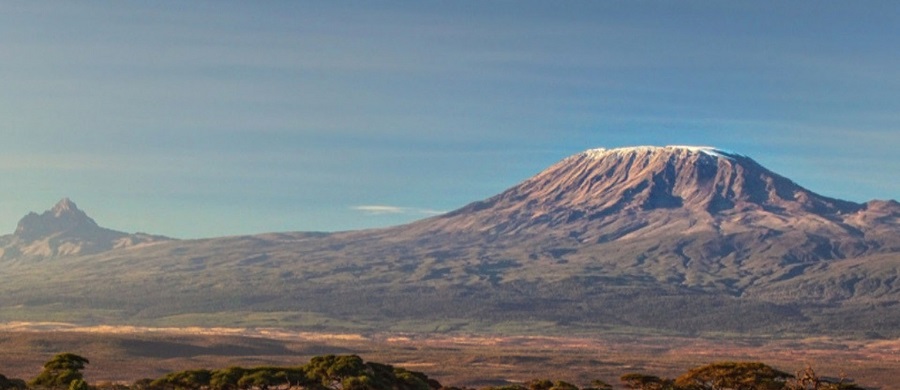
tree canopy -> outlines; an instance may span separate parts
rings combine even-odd
[[[55,356],[44,364],[42,372],[28,383],[31,387],[40,388],[64,388],[68,389],[74,381],[83,381],[83,376],[82,371],[89,362],[89,360],[81,356],[71,353],[62,353]]]
[[[752,390],[783,389],[788,378],[794,378],[791,374],[781,371],[759,362],[727,362],[714,363],[690,369],[690,370],[676,379],[675,384],[681,387],[700,390]]]
[[[0,373],[0,390],[21,390],[26,388],[28,386],[24,380],[12,378],[8,378]]]
[[[247,368],[233,366],[217,370],[195,369],[173,372],[156,379],[140,379],[129,388],[135,390],[286,390],[294,389],[323,390],[459,390],[453,387],[445,387],[425,374],[385,364],[365,361],[357,355],[326,355],[313,357],[306,365],[289,367],[266,366]],[[629,373],[619,377],[624,388],[636,390],[862,390],[858,385],[841,381],[821,379],[810,367],[793,375],[759,362],[737,362],[723,361],[692,368],[675,379],[640,373]],[[109,389],[100,385],[91,386],[85,381],[81,372],[89,362],[86,358],[70,353],[63,353],[55,356],[44,364],[42,372],[28,383],[19,379],[10,379],[0,373],[0,390],[25,390],[31,389],[76,390]],[[529,381],[482,388],[481,390],[611,390],[612,386],[601,380],[593,380],[584,388],[562,380],[534,379]],[[117,390],[128,390],[128,386],[118,385]]]

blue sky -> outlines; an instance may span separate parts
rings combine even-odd
[[[398,224],[453,209],[500,192],[568,155],[593,147],[682,144],[713,145],[752,156],[762,164],[821,194],[857,201],[900,197],[900,41],[900,7],[894,2],[656,2],[652,1],[566,2],[498,1],[408,2],[229,2],[7,2],[0,4],[0,188],[0,221],[9,233],[27,211],[43,211],[67,195],[105,227],[189,238],[281,231],[332,231]]]

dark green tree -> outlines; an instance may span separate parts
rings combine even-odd
[[[529,390],[528,388],[520,384],[506,384],[508,385],[492,386],[481,389],[482,390]]]
[[[131,386],[131,390],[156,390],[151,384],[155,381],[150,378],[143,378],[134,382]]]
[[[366,368],[361,358],[356,355],[343,355],[341,356],[331,355],[313,357],[306,367],[309,376],[319,381],[322,386],[333,389],[339,389],[343,388],[343,383],[345,379],[360,376],[364,374]]]
[[[238,382],[244,375],[246,371],[244,368],[238,367],[229,367],[227,368],[213,371],[211,375],[210,384],[211,389],[216,390],[234,390],[238,389]]]
[[[267,390],[270,386],[274,386],[280,384],[284,384],[285,380],[279,378],[276,374],[276,370],[266,369],[258,369],[256,370],[252,370],[248,372],[238,380],[238,387],[244,389],[254,389]]]
[[[588,386],[582,389],[585,390],[612,390],[612,385],[609,384],[604,381],[597,379],[591,381],[589,386]]]
[[[68,390],[89,390],[90,388],[88,384],[82,379],[78,379],[71,381],[69,385]]]
[[[68,389],[72,382],[78,380],[83,380],[83,376],[82,371],[89,362],[87,358],[71,353],[62,353],[55,356],[50,360],[44,364],[44,370],[28,384],[36,388],[64,388]]]
[[[675,389],[674,380],[661,378],[657,376],[635,373],[629,373],[620,377],[620,380],[626,388],[637,390],[666,390]]]
[[[150,388],[156,388],[182,390],[196,390],[210,386],[211,376],[211,371],[204,369],[199,369],[195,370],[188,370],[171,373],[150,383]]]
[[[308,381],[317,383],[321,387],[338,390],[435,390],[441,387],[440,383],[419,372],[411,371],[389,365],[371,362],[364,362],[358,355],[327,355],[314,357],[304,368]]]
[[[717,362],[691,369],[676,379],[676,385],[686,388],[700,390],[759,390],[780,389],[784,388],[788,379],[795,376],[781,371],[759,362]]]
[[[8,378],[0,373],[0,390],[24,390],[27,385],[25,381],[21,379]]]
[[[397,387],[403,390],[428,390],[441,388],[441,385],[437,382],[428,378],[426,375],[418,372],[410,371],[400,368],[394,368],[393,373],[396,380]]]
[[[525,387],[531,390],[579,390],[578,387],[570,383],[558,380],[554,381],[547,379],[535,379],[525,383]]]

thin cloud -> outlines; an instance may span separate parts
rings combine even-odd
[[[383,205],[358,205],[351,208],[369,215],[399,215],[403,214],[408,215],[427,215],[429,216],[443,214],[444,211],[429,209]]]
[[[382,205],[362,205],[358,206],[354,206],[353,209],[364,212],[365,213],[371,215],[397,214],[401,214],[405,212],[405,208],[401,207]]]

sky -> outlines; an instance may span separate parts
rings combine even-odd
[[[42,212],[68,196],[101,225],[118,230],[195,238],[287,231],[335,231],[396,225],[448,211],[499,193],[564,158],[590,148],[642,145],[710,145],[748,155],[767,167],[820,194],[859,202],[900,197],[900,6],[896,2],[804,1],[566,1],[354,1],[154,1],[0,2],[0,234],[12,233],[19,219],[30,211]]]

